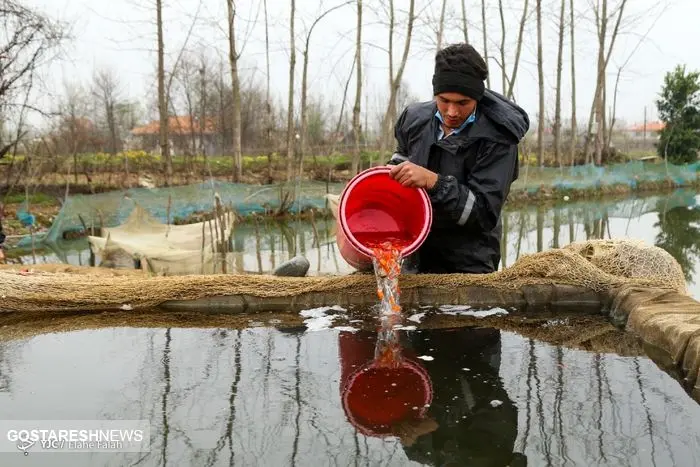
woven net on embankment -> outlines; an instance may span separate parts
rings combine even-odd
[[[311,293],[326,294],[330,300],[340,294],[353,296],[362,295],[369,297],[376,295],[376,282],[373,276],[366,274],[326,277],[288,278],[258,275],[222,275],[148,276],[139,271],[127,271],[60,265],[46,265],[34,267],[5,266],[0,269],[0,311],[52,311],[130,309],[154,308],[168,301],[187,301],[219,296],[244,296],[278,300]],[[509,268],[491,274],[477,275],[464,274],[444,275],[407,275],[399,279],[402,291],[414,289],[455,290],[471,286],[494,289],[511,290],[525,286],[554,284],[577,286],[597,292],[602,292],[629,285],[669,289],[685,293],[685,282],[682,270],[676,261],[664,250],[635,241],[600,240],[583,242],[522,257]]]

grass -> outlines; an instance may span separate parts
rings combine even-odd
[[[37,192],[30,195],[28,199],[30,205],[52,205],[56,204],[56,198],[41,192]],[[6,196],[2,201],[6,204],[19,204],[24,203],[26,199],[24,193],[15,193]]]

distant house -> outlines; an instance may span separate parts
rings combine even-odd
[[[625,134],[632,139],[645,139],[655,141],[659,139],[659,134],[665,127],[665,123],[658,121],[655,121],[644,124],[638,124],[624,129]]]
[[[216,150],[219,133],[214,119],[210,118],[205,119],[205,123],[202,125],[200,119],[187,116],[170,116],[168,120],[169,138],[171,151],[173,155],[183,154],[204,153],[212,156]],[[145,125],[133,128],[130,133],[131,137],[129,144],[130,148],[156,152],[160,152],[160,123],[157,119]]]

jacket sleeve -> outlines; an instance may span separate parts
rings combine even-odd
[[[479,153],[475,164],[469,176],[465,185],[458,183],[455,177],[439,175],[436,185],[428,192],[434,208],[450,218],[459,226],[477,226],[486,231],[491,231],[496,227],[504,203],[515,175],[518,153],[518,146],[490,142],[484,144]]]
[[[391,158],[387,163],[387,165],[397,165],[408,160],[408,137],[406,125],[406,116],[408,111],[407,107],[398,118],[394,128],[394,132],[397,143],[396,148]]]

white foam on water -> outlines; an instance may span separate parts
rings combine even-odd
[[[408,321],[416,322],[417,323],[421,323],[422,319],[425,317],[426,313],[424,312],[422,313],[420,313],[414,314],[407,318]]]
[[[433,361],[435,357],[424,355],[416,358],[426,361]]]
[[[408,326],[400,325],[396,325],[391,329],[395,330],[414,331],[417,329],[416,326]]]
[[[503,404],[503,402],[499,400],[492,400],[490,403],[491,406],[495,408]]]
[[[336,314],[328,315],[327,312],[332,311],[343,312],[347,311],[343,308],[336,305],[336,306],[313,308],[315,309],[302,310],[299,315],[307,319],[303,321],[307,327],[307,331],[311,331],[311,332],[324,330],[330,328],[333,321],[340,316]]]
[[[470,305],[444,305],[439,307],[439,309],[443,314],[455,316],[470,316],[478,318],[482,318],[491,316],[508,315],[509,313],[505,309],[497,307],[487,310],[472,310]]]
[[[353,332],[351,333],[357,332],[360,330],[358,329],[353,327],[347,326],[339,326],[332,328],[335,330],[343,332]]]

